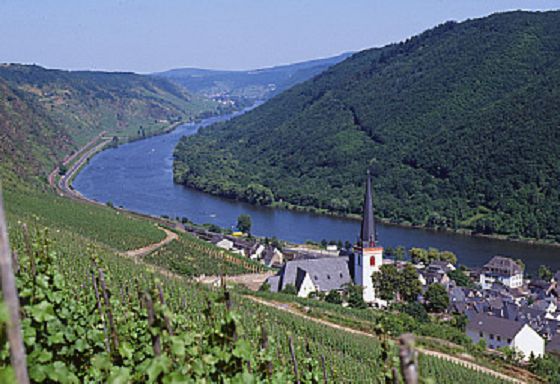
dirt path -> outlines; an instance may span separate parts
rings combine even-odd
[[[326,320],[315,318],[307,315],[298,310],[291,305],[287,303],[266,300],[252,296],[246,295],[245,297],[259,304],[287,312],[313,322],[332,328],[354,334],[373,338],[377,338],[375,335],[331,322]],[[443,359],[475,371],[482,372],[506,381],[517,384],[524,384],[527,382],[513,378],[489,368],[479,365],[467,360],[462,359],[439,352],[418,347],[415,347],[417,351],[422,354]]]
[[[178,235],[174,232],[162,227],[158,227],[165,232],[166,236],[163,240],[157,243],[150,244],[144,247],[139,248],[119,253],[123,256],[131,258],[140,258],[146,255],[151,253],[169,243],[174,240],[178,240]]]

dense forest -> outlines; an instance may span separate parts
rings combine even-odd
[[[0,165],[0,175],[4,177],[4,183],[19,184],[22,176],[44,176],[63,155],[69,153],[103,131],[121,137],[135,136],[140,128],[144,132],[153,133],[169,127],[173,122],[193,119],[200,113],[219,113],[217,104],[190,94],[183,88],[167,80],[129,73],[115,73],[84,71],[67,71],[46,69],[35,65],[1,64],[0,70],[0,154],[2,161]]]
[[[296,205],[343,213],[359,213],[366,167],[373,173],[376,215],[388,222],[437,228],[466,229],[477,233],[506,235],[511,238],[529,238],[560,242],[560,152],[560,12],[509,12],[459,23],[447,22],[403,42],[360,52],[316,77],[279,95],[252,111],[231,121],[206,128],[197,135],[183,139],[176,148],[175,181],[204,191],[259,204]]]

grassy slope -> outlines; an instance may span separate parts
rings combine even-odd
[[[401,43],[358,53],[312,80],[291,89],[251,112],[229,122],[205,129],[198,135],[183,140],[177,148],[176,180],[209,192],[251,201],[259,200],[252,183],[271,191],[276,201],[346,213],[359,212],[365,167],[370,166],[374,176],[375,205],[380,218],[397,223],[456,229],[467,228],[486,233],[560,241],[559,208],[560,114],[556,104],[560,94],[560,12],[536,13],[512,12],[460,23],[448,23]]]

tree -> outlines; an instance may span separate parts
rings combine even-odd
[[[291,295],[297,295],[297,291],[296,287],[292,284],[287,284],[282,291],[282,293],[283,293]]]
[[[406,304],[401,307],[401,312],[406,313],[413,317],[416,320],[420,322],[425,323],[429,322],[429,317],[427,312],[425,308],[420,303],[416,302],[411,302]]]
[[[242,232],[250,234],[252,224],[250,215],[245,214],[240,214],[237,220],[237,229]]]
[[[66,174],[68,170],[68,167],[66,165],[62,164],[59,167],[59,172],[58,170],[59,175],[61,175],[62,176]]]
[[[440,260],[448,262],[454,265],[457,263],[457,257],[453,252],[449,251],[443,251],[439,253],[438,258]]]
[[[553,275],[552,271],[545,265],[540,265],[538,269],[538,277],[546,281],[550,281],[552,279]]]
[[[422,288],[421,284],[418,278],[418,273],[416,269],[411,264],[407,264],[400,273],[400,276],[398,290],[400,294],[402,300],[409,302],[415,302],[418,296],[421,292]]]
[[[342,304],[342,298],[339,292],[335,291],[336,290],[332,290],[330,291],[329,291],[325,298],[325,301],[329,303],[336,304]]]
[[[388,258],[394,255],[394,251],[392,247],[388,246],[384,248],[383,252],[383,256]]]
[[[274,200],[274,195],[270,189],[260,184],[256,183],[251,183],[246,188],[243,195],[244,199],[250,203],[260,205],[270,205]]]
[[[404,260],[405,256],[405,249],[403,246],[399,246],[394,249],[394,259],[398,261],[400,261]]]
[[[415,247],[409,250],[409,254],[413,262],[418,264],[419,263],[428,264],[429,262],[428,251],[424,249]]]
[[[363,299],[363,287],[358,285],[350,284],[346,288],[346,292],[348,305],[352,308],[358,308],[360,309],[367,308],[367,305]]]
[[[373,285],[376,290],[377,295],[384,300],[394,300],[396,294],[401,286],[401,276],[397,268],[394,264],[385,264],[381,266],[379,271],[373,273],[372,276]]]
[[[448,272],[447,274],[458,286],[463,287],[471,287],[474,285],[473,284],[470,280],[465,271],[464,268],[456,268],[458,269]]]
[[[429,286],[425,294],[425,303],[427,311],[436,312],[442,312],[446,310],[449,304],[449,299],[448,294],[446,288],[442,285],[438,283],[435,283]]]
[[[453,313],[453,318],[451,324],[455,327],[459,329],[464,332],[466,328],[468,321],[468,319],[466,315],[461,313],[455,313],[454,315]]]

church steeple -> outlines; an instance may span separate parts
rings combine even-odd
[[[371,180],[370,173],[368,170],[367,175],[363,211],[363,216],[360,235],[354,251],[354,256],[352,262],[354,283],[363,287],[363,298],[366,303],[373,303],[376,299],[375,287],[373,285],[372,274],[378,271],[383,264],[383,248],[377,245],[377,237],[374,217]]]
[[[363,213],[363,217],[361,227],[360,242],[363,247],[375,247],[377,239],[374,215],[373,212],[373,206],[371,184],[371,176],[368,168],[367,174],[366,189],[364,198]]]

